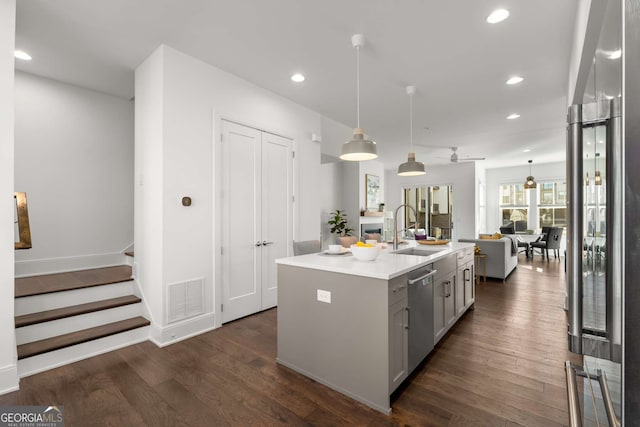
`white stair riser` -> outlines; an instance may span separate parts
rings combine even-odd
[[[133,281],[123,282],[86,288],[25,297],[15,298],[15,314],[16,316],[87,303],[128,295],[135,294],[136,287]]]
[[[18,373],[21,378],[71,363],[111,351],[147,340],[149,335],[149,326],[135,329],[73,346],[39,355],[24,359],[18,361]]]
[[[118,321],[138,316],[142,316],[142,304],[138,303],[85,314],[27,326],[16,329],[16,341],[18,345],[53,337]]]

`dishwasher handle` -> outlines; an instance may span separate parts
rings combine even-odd
[[[421,281],[436,274],[437,272],[437,270],[432,270],[427,273],[417,278],[408,280],[408,284],[411,285],[412,285]]]

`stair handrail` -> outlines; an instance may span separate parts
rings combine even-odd
[[[28,249],[32,248],[32,244],[29,221],[27,202],[26,192],[14,192],[14,197],[15,203],[18,228],[19,241],[14,243],[14,249]]]

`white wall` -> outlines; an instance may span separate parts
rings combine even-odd
[[[117,264],[123,261],[121,252],[133,242],[133,102],[90,90],[21,72],[15,72],[15,190],[27,193],[33,249],[16,251],[16,275],[20,276]]]
[[[0,344],[0,394],[18,389],[17,363],[14,318],[14,204],[13,200],[14,184],[14,166],[13,161],[14,151],[14,66],[15,28],[16,4],[14,0],[2,0],[0,4],[0,95],[0,153],[0,219],[0,287]]]
[[[340,148],[345,139],[351,135],[351,129],[336,121],[323,116],[321,120],[321,134],[322,138],[321,147],[322,154],[328,154],[335,161],[321,165],[321,172],[319,184],[316,190],[321,203],[321,232],[323,248],[334,243],[334,238],[330,233],[330,228],[327,223],[329,217],[329,213],[337,209],[348,209],[353,203],[345,198],[347,194],[351,194],[356,191],[357,179],[355,185],[350,178],[345,179],[343,167],[347,162],[339,161]],[[351,215],[357,215],[352,207],[348,216],[351,228],[357,228],[357,217]],[[357,173],[354,165],[352,173]]]
[[[399,177],[396,170],[386,170],[386,182],[385,187],[386,209],[394,211],[402,202],[402,192],[403,188],[440,185],[451,185],[453,189],[453,239],[468,238],[476,235],[477,185],[475,162],[463,162],[456,164],[427,167],[426,175],[414,177]]]
[[[529,164],[521,166],[489,169],[486,170],[486,185],[487,215],[485,232],[492,233],[498,231],[501,224],[501,219],[499,205],[499,187],[501,184],[524,183],[525,179],[529,174]],[[540,164],[532,163],[531,172],[537,182],[552,180],[564,180],[566,175],[566,162],[555,162],[553,163]],[[536,197],[534,193],[531,197]]]
[[[163,273],[164,269],[163,252],[164,239],[162,235],[164,214],[163,205],[163,57],[164,50],[158,49],[137,68],[135,74],[135,91],[136,95],[135,112],[135,200],[134,220],[135,254],[134,271],[153,325],[160,325],[164,316],[164,298]]]
[[[153,160],[145,160],[145,165],[136,162],[136,168],[144,166],[142,172],[145,176],[141,197],[136,196],[136,209],[144,209],[144,217],[135,219],[142,222],[161,214],[161,220],[147,225],[141,238],[145,251],[160,247],[163,254],[141,259],[138,269],[145,293],[165,294],[167,284],[203,278],[206,289],[206,315],[183,330],[166,328],[165,312],[166,298],[160,303],[151,300],[153,313],[164,313],[154,316],[153,338],[162,343],[206,330],[219,322],[214,316],[221,304],[221,278],[218,266],[221,240],[220,207],[220,170],[219,155],[221,119],[227,119],[292,138],[296,153],[294,179],[294,240],[317,239],[320,232],[320,199],[316,196],[320,172],[320,144],[311,141],[311,132],[320,133],[320,115],[279,96],[166,46],[161,46],[136,72],[136,117],[147,128],[136,133],[136,158],[147,158],[148,151],[159,144],[163,147]],[[193,204],[189,209],[179,205],[179,199],[186,195],[192,197]],[[149,270],[161,271],[157,281],[149,282]],[[158,180],[147,177],[149,168],[161,174]],[[158,196],[150,200],[144,198],[148,192]],[[136,232],[136,246],[139,240]]]

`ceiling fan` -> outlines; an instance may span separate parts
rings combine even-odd
[[[450,158],[451,163],[456,163],[460,161],[468,161],[485,160],[485,158],[483,157],[459,157],[457,151],[458,147],[449,147],[452,151]]]

